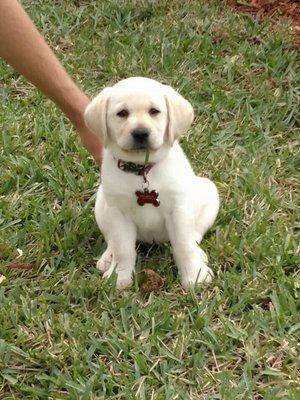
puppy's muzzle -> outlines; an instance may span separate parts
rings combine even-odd
[[[147,129],[141,128],[140,128],[133,130],[131,133],[131,135],[133,139],[134,145],[134,149],[145,149],[149,148],[149,139],[150,133]]]

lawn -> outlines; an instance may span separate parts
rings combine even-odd
[[[195,107],[196,121],[182,144],[196,172],[214,180],[220,190],[221,208],[217,221],[202,243],[216,276],[211,284],[186,293],[180,286],[169,245],[140,249],[137,268],[151,268],[167,278],[165,286],[159,294],[143,295],[137,286],[119,293],[111,281],[103,281],[94,266],[105,245],[94,220],[93,209],[96,188],[99,183],[99,171],[80,143],[76,132],[53,104],[4,63],[0,63],[1,95],[0,122],[0,276],[0,399],[80,399],[223,400],[250,399],[300,399],[299,362],[300,305],[299,256],[297,252],[297,176],[299,172],[299,124],[300,78],[299,57],[286,23],[254,19],[249,16],[236,14],[222,1],[189,0],[135,1],[23,0],[23,4],[68,71],[90,95],[94,95],[103,87],[125,77],[139,75],[147,76],[175,86]],[[15,261],[33,263],[33,269],[25,271],[12,270],[6,266]]]

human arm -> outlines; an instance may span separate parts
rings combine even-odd
[[[94,134],[89,131],[84,122],[83,115],[85,109],[90,100],[79,88],[73,81],[40,34],[28,15],[17,0],[0,0],[0,56],[8,63],[39,89],[57,105],[61,109],[76,128],[84,145],[93,156],[97,163],[101,163],[102,151],[102,146],[100,141]]]

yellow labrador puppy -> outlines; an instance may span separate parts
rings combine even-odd
[[[105,147],[102,171],[102,182],[98,191],[95,209],[96,220],[107,242],[107,248],[96,265],[106,278],[115,271],[117,275],[117,287],[122,288],[131,285],[136,259],[136,240],[148,243],[170,241],[182,284],[184,288],[206,281],[210,281],[213,274],[207,263],[207,256],[199,246],[204,234],[214,223],[219,207],[219,197],[215,184],[208,179],[196,177],[178,142],[179,137],[186,133],[191,125],[194,116],[191,104],[172,88],[150,79],[141,77],[133,77],[121,81],[111,87],[106,88],[90,102],[85,112],[85,121],[90,130],[100,137]]]

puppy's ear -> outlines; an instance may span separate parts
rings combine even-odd
[[[185,134],[190,127],[193,121],[194,117],[194,113],[192,105],[170,86],[165,86],[165,96],[168,113],[168,125],[167,132],[169,141],[172,143],[182,135]]]
[[[84,119],[87,126],[93,133],[99,137],[104,145],[105,145],[107,138],[107,115],[106,117],[107,111],[107,105],[109,97],[112,89],[108,87],[102,90],[88,105],[85,110],[84,115]]]

